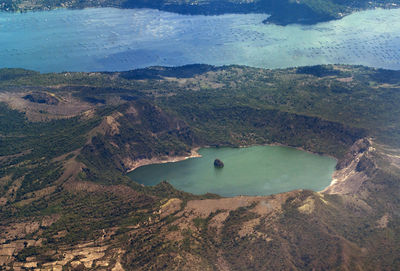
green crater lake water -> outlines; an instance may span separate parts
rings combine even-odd
[[[292,148],[279,146],[255,146],[246,148],[203,148],[198,151],[202,157],[189,159],[179,162],[149,165],[140,167],[128,174],[134,180],[145,185],[155,185],[164,180],[169,182],[178,189],[196,194],[215,193],[225,196],[248,195],[267,195],[285,192],[297,189],[308,189],[316,191],[322,190],[330,184],[336,161],[332,158],[309,153]],[[215,168],[213,164],[216,158],[222,160],[225,166],[221,169]]]

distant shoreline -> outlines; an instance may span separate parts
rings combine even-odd
[[[192,15],[215,16],[227,14],[266,14],[268,17],[262,22],[265,24],[273,24],[281,26],[286,26],[291,24],[308,25],[313,25],[324,22],[338,20],[355,12],[374,9],[376,8],[391,9],[399,8],[399,6],[388,3],[370,3],[369,6],[362,7],[351,5],[337,5],[336,9],[330,10],[328,7],[323,10],[315,11],[312,5],[300,4],[294,4],[289,1],[282,3],[275,7],[273,3],[268,6],[259,5],[252,3],[242,3],[236,4],[228,1],[215,4],[196,5],[186,4],[186,5],[162,2],[155,4],[139,1],[132,3],[128,1],[117,4],[105,1],[103,4],[95,5],[89,1],[83,1],[76,5],[60,0],[53,3],[53,6],[47,6],[26,2],[20,2],[16,1],[12,6],[0,5],[0,12],[19,13],[50,11],[59,9],[80,10],[90,8],[102,8],[133,9],[151,9],[185,15]]]

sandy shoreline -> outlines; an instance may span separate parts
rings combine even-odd
[[[171,156],[173,157],[168,156],[160,157],[156,157],[149,159],[143,159],[135,161],[130,164],[130,167],[128,171],[127,169],[127,173],[131,172],[136,169],[142,166],[154,164],[160,164],[172,162],[177,162],[185,160],[192,158],[201,157],[201,155],[197,152],[200,148],[201,147],[197,147],[193,149],[192,148],[190,155],[186,156]]]

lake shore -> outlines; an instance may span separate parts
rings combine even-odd
[[[202,156],[197,152],[201,147],[197,147],[192,149],[190,155],[184,156],[168,156],[156,157],[149,159],[142,159],[134,161],[131,163],[129,168],[127,171],[127,173],[131,172],[138,168],[142,166],[154,164],[161,164],[166,163],[183,161],[192,158],[197,158]]]
[[[338,158],[332,155],[327,154],[323,153],[319,153],[313,152],[309,150],[305,149],[301,147],[296,147],[283,144],[279,143],[273,143],[269,144],[264,144],[267,146],[278,146],[292,148],[302,151],[312,154],[317,155],[329,157],[335,159],[338,163],[339,159]]]

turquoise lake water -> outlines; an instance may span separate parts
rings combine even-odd
[[[201,158],[193,158],[179,162],[142,166],[128,174],[132,179],[145,185],[155,185],[161,181],[166,180],[178,189],[196,194],[203,194],[208,192],[215,193],[225,196],[248,195],[269,195],[299,189],[310,189],[316,191],[324,190],[330,184],[336,163],[335,159],[310,153],[292,148],[279,146],[255,146],[246,148],[208,148],[200,149]],[[222,159],[225,166],[221,169],[216,169],[213,164],[216,158]]]
[[[172,66],[196,63],[202,63],[218,65],[237,64],[268,68],[280,68],[306,65],[336,63],[357,64],[394,69],[400,69],[400,9],[385,10],[379,9],[355,13],[340,20],[323,23],[312,26],[291,25],[287,26],[267,25],[261,23],[269,15],[263,14],[250,14],[244,15],[230,14],[218,16],[189,16],[147,9],[124,10],[109,8],[93,8],[81,10],[58,10],[20,14],[0,12],[0,67],[19,67],[46,72],[75,71],[118,71],[157,65]]]

